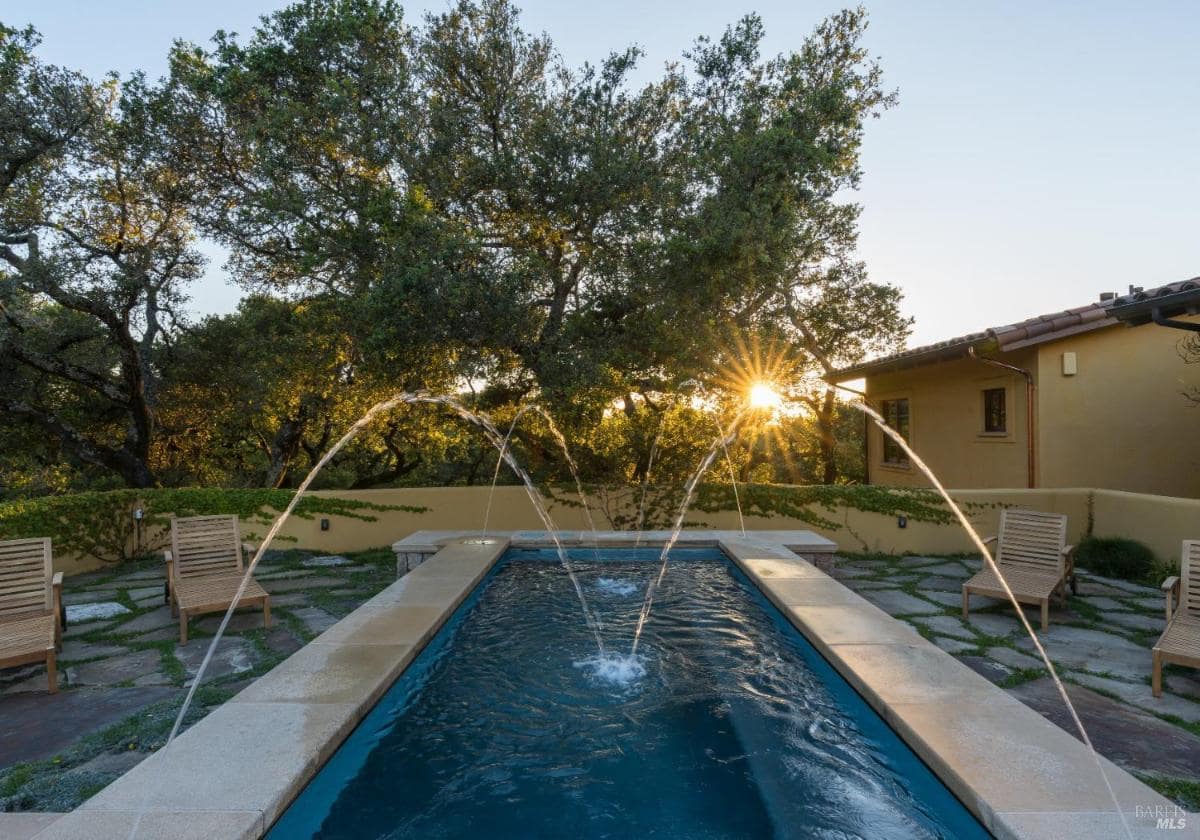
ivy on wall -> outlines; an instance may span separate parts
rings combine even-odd
[[[730,483],[708,483],[699,485],[690,508],[691,512],[714,513],[735,511],[740,503],[743,514],[749,516],[790,518],[820,528],[838,530],[849,526],[832,517],[849,509],[893,517],[902,515],[911,521],[948,525],[957,524],[957,519],[938,493],[930,489],[858,485],[787,485],[738,483],[736,499]],[[683,487],[651,487],[645,495],[640,488],[587,486],[585,491],[594,514],[598,512],[614,530],[636,529],[639,521],[645,529],[670,528],[674,522],[683,493]],[[576,508],[581,507],[573,487],[543,487],[543,494],[557,504]],[[967,512],[998,506],[992,502],[960,502],[960,506]],[[687,527],[704,527],[704,523],[688,518]]]
[[[14,500],[0,504],[0,539],[51,537],[56,550],[106,561],[123,560],[161,548],[162,538],[171,516],[235,514],[247,524],[269,525],[291,500],[294,491],[262,488],[244,489],[181,488],[177,489],[120,490]],[[292,514],[305,520],[320,516],[336,516],[375,522],[375,513],[387,511],[426,512],[427,507],[381,504],[365,501],[311,495],[303,497]],[[145,515],[139,525],[132,514],[139,506]]]
[[[835,513],[840,510],[849,509],[891,516],[906,516],[910,521],[952,525],[958,522],[949,508],[935,491],[919,488],[901,488],[872,485],[813,485],[801,486],[754,484],[738,484],[736,500],[730,484],[705,484],[698,488],[693,508],[709,513],[735,511],[739,500],[744,515],[765,517],[778,516],[795,519],[817,527],[836,530],[844,525],[821,512]],[[980,507],[980,503],[959,504],[964,507]]]

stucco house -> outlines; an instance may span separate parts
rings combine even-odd
[[[1200,364],[1186,362],[1179,351],[1182,340],[1200,333],[1200,277],[1150,290],[1133,289],[1125,296],[1103,295],[1095,303],[910,349],[840,370],[828,379],[841,383],[864,378],[867,400],[905,437],[950,488],[1090,487],[1200,498],[1200,407],[1183,395],[1200,387]],[[867,436],[868,481],[873,484],[927,486],[897,445],[872,425]]]

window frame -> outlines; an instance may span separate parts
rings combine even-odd
[[[911,397],[905,393],[880,399],[879,412],[889,426],[898,431],[911,446],[912,435],[912,410]],[[885,468],[900,470],[910,470],[912,466],[911,460],[901,447],[892,440],[881,428],[879,432],[881,438],[880,465]],[[896,423],[890,415],[889,405],[904,403],[904,423],[900,423],[899,410],[897,407]],[[895,450],[896,458],[889,458],[889,449]]]
[[[1007,437],[1010,433],[1008,422],[1009,418],[1008,408],[1009,404],[1009,389],[1005,384],[982,388],[980,393],[982,405],[981,434],[990,437]],[[989,428],[990,411],[989,396],[996,393],[1000,395],[1001,424],[999,428]]]

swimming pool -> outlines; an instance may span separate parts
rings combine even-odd
[[[602,669],[570,583],[552,550],[510,549],[276,823],[271,838],[546,837],[987,837],[986,831],[870,708],[717,549],[676,549],[639,648],[637,668]],[[572,548],[570,553],[611,652],[627,653],[648,577],[657,572],[658,550]]]

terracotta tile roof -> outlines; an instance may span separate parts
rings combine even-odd
[[[914,348],[841,369],[828,377],[832,381],[842,381],[867,375],[940,362],[965,356],[969,348],[987,352],[1016,350],[1115,325],[1121,322],[1110,310],[1129,303],[1157,299],[1174,299],[1180,292],[1195,293],[1196,304],[1200,307],[1200,277],[1147,290],[1136,290],[1126,295],[1059,312],[1044,314],[1012,324],[999,326]]]
[[[1110,314],[1118,320],[1133,326],[1151,322],[1153,310],[1158,309],[1162,317],[1173,318],[1183,314],[1200,314],[1200,276],[1189,280],[1147,290],[1133,289],[1127,294],[1110,301]]]

